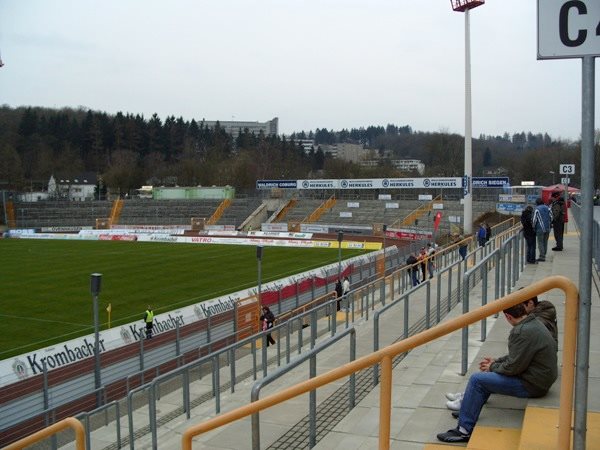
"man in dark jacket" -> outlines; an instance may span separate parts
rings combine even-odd
[[[556,246],[551,249],[554,251],[562,251],[563,249],[564,221],[565,223],[565,203],[559,191],[554,191],[551,196],[552,200],[550,208],[552,213],[552,225]]]
[[[538,301],[537,295],[536,296],[522,303],[523,304],[527,313],[533,315],[539,319],[549,331],[557,344],[558,346],[558,331],[556,310],[552,302],[546,300]]]
[[[534,227],[533,222],[534,211],[532,206],[528,205],[523,211],[521,215],[521,221],[523,229],[523,233],[526,243],[526,259],[527,263],[532,264],[536,264],[536,232]]]
[[[508,354],[497,359],[486,357],[480,364],[480,372],[471,375],[462,400],[457,428],[436,435],[441,442],[468,442],[481,410],[491,394],[494,393],[524,398],[540,397],[546,394],[558,376],[557,345],[549,331],[534,315],[528,315],[523,304],[519,304],[504,310],[505,319],[513,326],[508,339]]]

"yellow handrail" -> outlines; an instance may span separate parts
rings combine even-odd
[[[72,417],[68,417],[58,422],[17,441],[3,448],[3,450],[18,450],[26,448],[67,428],[71,428],[75,431],[76,446],[76,450],[85,450],[85,435],[84,428],[80,421]]]
[[[308,216],[301,221],[304,223],[312,223],[318,221],[321,216],[329,209],[330,209],[335,205],[337,201],[334,194],[330,198],[325,201],[318,207]]]
[[[568,449],[571,430],[571,422],[573,398],[573,384],[575,369],[576,340],[578,309],[578,291],[572,281],[563,276],[552,276],[537,282],[481,307],[377,351],[310,379],[206,421],[188,428],[182,435],[182,450],[191,450],[193,437],[203,433],[256,413],[262,410],[311,391],[363,369],[381,363],[380,404],[379,437],[379,450],[389,450],[391,407],[392,370],[392,359],[399,354],[404,353],[433,340],[484,319],[509,307],[553,289],[562,289],[566,296],[565,308],[562,374],[561,381],[557,449]]]
[[[217,223],[218,221],[222,216],[225,210],[226,209],[231,205],[232,201],[231,199],[224,199],[217,208],[213,214],[206,222],[207,225],[213,225]]]

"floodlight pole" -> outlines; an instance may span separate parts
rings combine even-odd
[[[464,171],[463,204],[464,208],[463,219],[463,228],[465,234],[472,234],[473,213],[472,200],[472,131],[471,88],[470,36],[470,10],[485,3],[485,0],[450,0],[454,11],[460,12],[464,12],[465,16],[465,140],[464,163]]]
[[[94,337],[94,346],[95,366],[94,373],[97,402],[97,406],[101,406],[101,395],[99,390],[101,386],[100,357],[99,334],[98,298],[101,287],[102,274],[98,273],[93,273],[91,276],[91,281],[90,288],[93,300]]]
[[[257,278],[258,294],[259,316],[262,312],[261,293],[262,271],[262,264],[263,246],[257,246],[256,248],[257,264],[258,271]]]
[[[337,236],[338,244],[338,279],[341,279],[341,255],[343,236],[343,231],[338,231],[338,238]]]
[[[383,298],[382,302],[384,306],[385,304],[386,292],[386,283],[385,279],[386,275],[386,241],[387,225],[383,224],[382,228],[383,232]]]

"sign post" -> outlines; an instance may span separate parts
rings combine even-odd
[[[576,371],[574,409],[573,446],[574,450],[583,450],[586,446],[586,438],[588,399],[588,366],[590,346],[591,286],[593,215],[594,170],[595,165],[594,144],[595,78],[595,57],[600,56],[600,2],[596,0],[538,0],[537,17],[538,59],[582,58],[582,129],[581,152],[581,204],[580,266],[579,285],[580,290],[579,321],[577,345]],[[563,175],[571,175],[567,171],[570,165],[562,164],[560,168]],[[567,448],[569,445],[567,433],[567,442],[560,442],[559,446]]]

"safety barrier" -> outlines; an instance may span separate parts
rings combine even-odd
[[[85,450],[85,435],[83,427],[80,421],[72,417],[68,417],[31,435],[4,447],[4,450],[19,450],[32,445],[65,429],[71,428],[75,431],[76,446],[76,450]]]
[[[553,289],[561,289],[565,294],[565,313],[564,336],[559,418],[558,428],[557,449],[569,448],[569,441],[571,426],[576,345],[578,298],[577,288],[570,280],[562,276],[553,276],[540,281],[454,319],[439,324],[434,327],[332,370],[251,403],[189,428],[182,434],[182,450],[191,450],[193,437],[227,424],[316,389],[363,369],[369,368],[376,364],[381,364],[379,431],[379,449],[388,449],[390,444],[391,402],[392,378],[392,359],[403,353],[500,312],[509,307]]]
[[[333,335],[323,342],[317,345],[308,352],[295,359],[285,366],[280,368],[270,375],[265,377],[254,384],[251,391],[251,402],[258,401],[262,387],[266,386],[306,361],[310,361],[309,373],[309,377],[313,379],[316,375],[317,367],[316,355],[349,335],[350,335],[350,353],[349,357],[350,361],[354,361],[356,357],[356,330],[352,327],[337,334]],[[316,418],[317,414],[316,397],[316,391],[312,390],[309,395],[309,442],[311,447],[316,446]],[[260,421],[259,414],[257,413],[252,415],[251,427],[252,429],[252,446],[253,450],[260,450]],[[349,386],[348,396],[350,410],[355,406],[355,374],[349,375]]]

